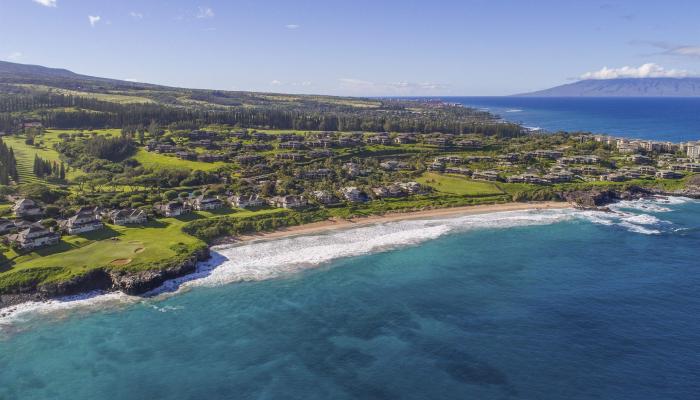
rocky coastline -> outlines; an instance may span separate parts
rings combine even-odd
[[[119,291],[131,295],[140,295],[161,286],[165,281],[187,275],[195,272],[197,262],[207,260],[210,256],[209,247],[204,247],[172,265],[160,269],[144,270],[120,270],[109,268],[96,268],[84,274],[65,281],[21,288],[9,293],[0,294],[0,309],[31,301],[46,301],[51,299],[96,291]]]
[[[203,247],[181,260],[173,264],[159,269],[143,270],[125,270],[110,268],[96,268],[87,273],[65,281],[35,286],[22,287],[8,293],[0,294],[0,309],[31,301],[42,301],[96,291],[119,291],[131,295],[138,295],[143,294],[160,286],[167,280],[184,276],[195,272],[198,261],[204,261],[210,257],[209,247]],[[590,188],[557,193],[560,200],[565,201],[579,209],[609,212],[607,205],[624,200],[636,200],[658,196],[679,196],[700,199],[700,185],[690,185],[681,190],[672,191],[636,186],[630,186],[623,189],[617,188]]]

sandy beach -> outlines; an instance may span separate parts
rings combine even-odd
[[[216,244],[229,244],[249,241],[268,240],[291,236],[312,234],[331,230],[342,229],[396,221],[415,219],[425,219],[491,213],[498,212],[543,209],[562,209],[573,207],[567,202],[529,202],[527,203],[512,203],[466,206],[406,212],[397,212],[380,215],[347,219],[335,219],[302,225],[289,227],[269,232],[263,232],[251,235],[243,235],[229,238]]]

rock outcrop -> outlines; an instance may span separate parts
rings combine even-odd
[[[108,268],[98,268],[91,270],[86,273],[64,281],[48,283],[32,287],[23,287],[8,293],[0,294],[0,309],[28,301],[43,301],[53,298],[75,295],[97,290],[108,291],[120,291],[132,295],[139,295],[159,287],[167,280],[183,276],[195,272],[197,262],[210,258],[209,247],[205,247],[192,254],[165,267],[147,270],[135,270]]]

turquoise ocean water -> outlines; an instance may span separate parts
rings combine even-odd
[[[0,399],[620,399],[697,399],[700,391],[700,203],[683,198],[618,203],[611,214],[567,210],[523,211],[434,220],[405,221],[324,234],[220,249],[195,278],[169,284],[167,292],[145,299],[114,295],[25,307],[0,320]]]

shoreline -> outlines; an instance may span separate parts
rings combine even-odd
[[[240,245],[298,236],[311,235],[326,232],[349,229],[379,224],[409,220],[449,218],[454,217],[514,211],[539,210],[552,210],[574,208],[573,204],[566,202],[516,202],[495,204],[463,206],[404,212],[398,212],[347,219],[333,219],[279,229],[274,231],[263,232],[257,234],[228,237],[207,246],[206,254],[220,246]],[[93,280],[86,275],[87,280],[84,285],[77,285],[85,288],[85,290],[73,290],[68,293],[62,294],[55,292],[50,294],[43,290],[36,290],[14,295],[2,295],[0,302],[0,317],[8,316],[14,312],[19,305],[30,303],[47,303],[52,300],[69,299],[80,299],[85,295],[100,292],[100,294],[121,293],[138,296],[161,287],[169,280],[182,278],[197,273],[197,262],[190,261],[185,263],[188,268],[179,268],[167,274],[160,274],[141,286],[150,290],[125,290],[121,288],[109,287],[103,282],[99,285],[90,285]],[[198,255],[197,261],[204,261],[205,255]],[[124,276],[125,280],[131,282],[134,277]],[[160,284],[154,287],[155,281]]]
[[[357,217],[349,219],[334,219],[289,227],[267,232],[223,238],[212,245],[212,248],[220,246],[278,239],[295,236],[299,236],[371,225],[405,220],[439,218],[484,214],[511,211],[540,210],[573,208],[574,206],[567,202],[560,202],[548,201],[546,202],[515,202],[495,204],[462,206],[446,208],[441,208],[404,212],[394,212],[381,215],[374,215],[363,217]]]

